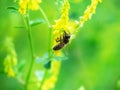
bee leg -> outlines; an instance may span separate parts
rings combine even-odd
[[[65,34],[66,32],[64,30],[63,37],[63,41],[65,38]]]
[[[60,40],[57,36],[56,41],[56,42],[60,42]]]
[[[63,37],[61,35],[60,37],[60,43],[64,42],[63,41]]]
[[[66,33],[64,29],[64,35],[68,34]]]

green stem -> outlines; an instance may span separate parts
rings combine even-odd
[[[47,72],[47,70],[46,68],[43,79],[41,82],[41,84],[39,90],[42,90],[42,87],[46,78],[48,70]]]
[[[51,56],[51,48],[52,36],[52,28],[49,28],[49,40],[48,44],[49,42],[48,47],[48,57],[50,60]]]
[[[49,21],[45,13],[41,7],[39,7],[39,9],[47,23],[49,28],[53,27],[52,26]]]
[[[52,40],[51,42],[52,38],[52,26],[49,21],[45,13],[41,7],[39,7],[39,9],[41,13],[46,21],[48,25],[49,31],[49,35],[48,39],[49,37],[48,48],[48,58],[50,61],[51,55],[51,44]],[[42,87],[46,78],[48,71],[46,68],[43,79],[41,82],[40,88],[38,89],[42,90]]]
[[[41,7],[39,7],[39,9],[47,23],[49,28],[49,45],[48,43],[49,47],[48,45],[49,50],[48,48],[48,55],[50,59],[51,55],[51,53],[50,55],[51,51],[51,45],[52,33],[52,26],[49,21],[45,13]]]
[[[29,81],[32,69],[34,62],[34,51],[33,47],[32,38],[31,29],[29,15],[29,11],[26,15],[26,17],[25,17],[27,29],[29,42],[30,46],[31,56],[31,61],[27,75],[26,80],[26,90],[29,82]]]
[[[48,46],[49,44],[48,49],[48,58],[52,57],[51,56],[51,44],[52,40],[51,42],[52,38],[52,26],[49,21],[45,13],[41,7],[39,7],[39,9],[47,23],[49,28],[49,37],[48,37],[49,39]]]

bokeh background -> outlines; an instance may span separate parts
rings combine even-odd
[[[81,28],[76,36],[66,48],[64,52],[68,59],[63,61],[61,67],[59,76],[54,89],[52,90],[108,90],[120,90],[120,1],[118,0],[103,0],[103,2],[102,3],[98,5],[95,16],[94,14],[92,18],[92,19],[86,22],[82,28]],[[18,62],[23,61],[27,64],[23,67],[23,73],[24,71],[22,78],[25,79],[28,68],[30,61],[30,51],[27,33],[25,29],[15,28],[15,27],[19,25],[23,26],[23,21],[21,15],[18,13],[12,12],[7,9],[8,6],[14,6],[18,7],[18,5],[11,0],[0,0],[0,90],[18,90],[22,90],[23,88],[22,84],[15,78],[8,77],[4,72],[3,62],[6,54],[5,53],[2,49],[2,47],[4,40],[8,37],[12,38],[14,43],[16,52],[17,52]],[[48,48],[48,32],[49,32],[46,21],[43,23],[32,27],[32,32],[34,47],[36,54],[37,55],[41,57],[47,52]],[[55,20],[60,16],[61,0],[44,0],[41,4],[41,6],[50,20],[51,24],[54,24],[54,20]],[[87,5],[89,5],[91,1],[89,0],[69,0],[70,2],[71,7],[69,15],[70,19],[76,19],[78,20],[80,16],[82,16]],[[42,18],[43,20],[43,17],[39,11],[32,11],[31,10],[30,15],[31,20],[35,20],[38,18]],[[35,64],[32,74],[36,68],[38,69],[40,68],[39,64]],[[36,90],[34,86],[31,90]],[[17,87],[20,87],[20,89],[17,89]],[[85,88],[83,89],[80,88]]]

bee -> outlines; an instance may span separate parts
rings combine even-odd
[[[57,51],[58,50],[62,49],[68,42],[69,44],[70,35],[64,31],[62,36],[60,36],[60,40],[58,37],[56,40],[56,42],[60,42],[58,44],[53,47],[53,50]]]

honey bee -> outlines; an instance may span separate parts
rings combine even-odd
[[[54,49],[56,51],[61,49],[69,42],[70,36],[70,35],[64,31],[63,34],[63,36],[60,36],[60,40],[58,37],[56,40],[56,42],[60,42],[58,44],[53,47],[53,51]]]

